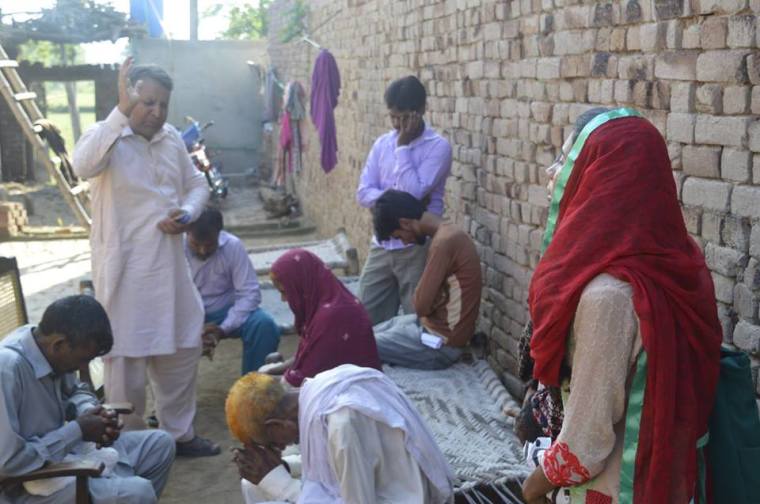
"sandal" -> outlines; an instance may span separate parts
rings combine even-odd
[[[159,422],[155,413],[155,411],[153,414],[148,417],[147,416],[146,422],[148,427],[154,429],[158,429],[159,427]]]
[[[209,440],[196,435],[192,440],[185,442],[176,442],[176,456],[193,458],[198,457],[203,457],[219,455],[221,453],[221,449],[219,445]]]

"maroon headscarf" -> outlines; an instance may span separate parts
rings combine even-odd
[[[293,365],[285,374],[285,378],[292,386],[300,386],[304,379],[343,364],[350,364],[382,370],[370,319],[363,305],[335,276],[325,264],[314,253],[301,249],[294,249],[287,252],[275,261],[271,269],[274,276],[284,289],[288,304],[295,317],[295,328],[301,337]]]
[[[570,329],[583,289],[593,278],[605,272],[631,285],[644,349],[647,354],[647,378],[635,467],[634,504],[668,504],[689,502],[695,487],[697,461],[696,440],[705,433],[717,384],[722,333],[717,314],[713,283],[701,251],[687,233],[679,205],[667,148],[661,135],[654,126],[641,117],[613,120],[597,128],[588,138],[575,163],[560,204],[558,224],[552,240],[535,271],[529,290],[529,307],[534,326],[530,352],[535,361],[534,377],[549,385],[557,385]]]

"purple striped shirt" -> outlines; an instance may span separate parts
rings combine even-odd
[[[258,308],[261,302],[261,293],[256,273],[241,239],[225,231],[221,231],[219,237],[219,249],[205,261],[199,259],[191,252],[185,240],[185,252],[193,277],[194,282],[201,296],[205,312],[209,313],[230,307],[228,314],[220,326],[227,335],[239,328],[246,320],[249,315]]]
[[[430,194],[430,203],[426,210],[439,216],[443,214],[446,177],[450,174],[452,157],[450,143],[430,127],[426,127],[422,135],[406,146],[397,146],[398,131],[393,130],[378,138],[371,150],[361,176],[357,192],[357,201],[362,207],[371,208],[376,200],[389,188],[407,192],[421,200]],[[393,239],[379,243],[373,236],[373,244],[389,250],[400,249],[406,247],[399,239]]]

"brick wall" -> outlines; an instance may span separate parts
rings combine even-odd
[[[666,136],[688,229],[703,247],[715,281],[717,303],[726,341],[760,357],[760,327],[758,316],[760,285],[760,31],[757,27],[759,0],[728,0],[579,2],[558,0],[497,1],[493,0],[310,0],[311,37],[335,54],[344,83],[336,113],[340,164],[327,176],[318,167],[318,142],[310,125],[306,167],[299,184],[306,210],[326,235],[343,226],[364,255],[370,238],[370,214],[355,204],[354,193],[363,162],[374,139],[390,128],[381,94],[389,81],[411,73],[420,77],[430,94],[427,120],[452,141],[454,160],[447,188],[447,215],[469,231],[477,243],[485,271],[481,327],[490,336],[492,365],[501,370],[515,371],[518,336],[527,317],[526,300],[531,273],[538,260],[540,240],[547,213],[544,167],[550,164],[575,118],[591,105],[638,107]],[[277,0],[271,10],[270,57],[283,80],[300,79],[308,86],[316,49],[302,43],[281,44],[278,38],[293,0]]]

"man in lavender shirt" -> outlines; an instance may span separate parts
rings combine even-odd
[[[256,370],[263,365],[267,354],[277,351],[281,331],[270,315],[260,307],[261,293],[255,270],[240,239],[223,230],[223,217],[219,210],[207,207],[197,220],[189,226],[185,244],[185,251],[191,270],[194,282],[201,296],[205,312],[205,323],[202,336],[205,354],[211,355],[220,338],[240,337],[243,343],[242,374]]]
[[[423,117],[426,107],[426,91],[421,82],[413,75],[392,82],[385,92],[385,100],[394,129],[378,138],[370,151],[357,191],[357,200],[362,207],[371,209],[379,197],[388,189],[404,191],[427,203],[427,211],[439,216],[443,215],[445,183],[451,168],[451,148],[449,142],[425,123]],[[405,245],[396,238],[380,242],[375,236],[360,278],[359,297],[369,313],[374,325],[397,316],[400,305],[405,313],[415,313],[412,301],[414,291],[425,265],[428,244],[424,240],[418,245]]]

